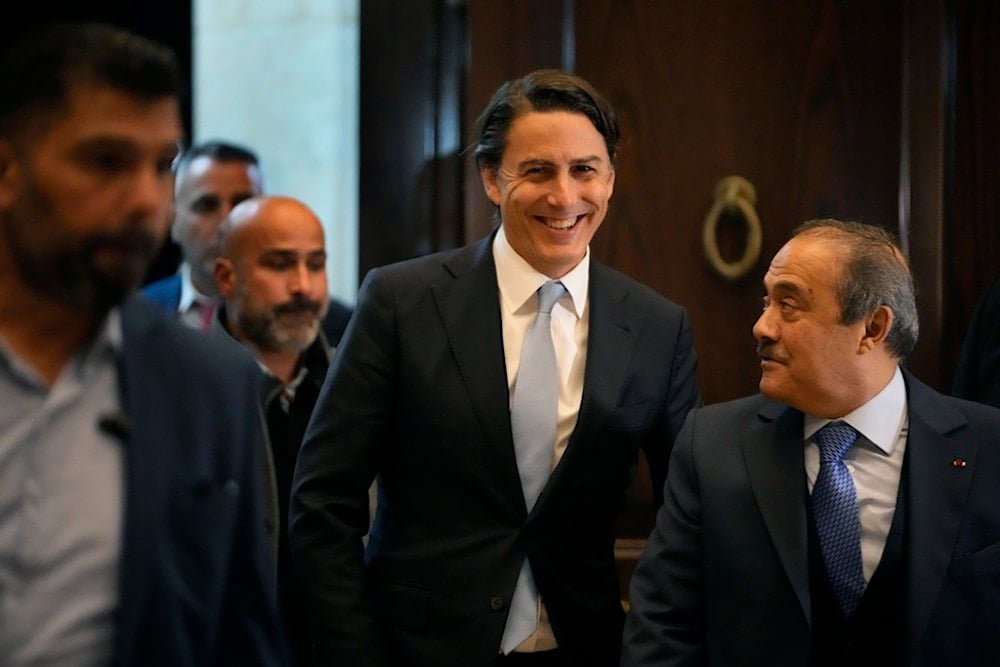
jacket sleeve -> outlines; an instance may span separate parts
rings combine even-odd
[[[379,281],[379,269],[368,274],[359,291],[356,311],[335,354],[297,458],[289,515],[290,541],[297,572],[297,580],[313,630],[319,665],[385,665],[383,631],[376,619],[364,557],[363,540],[369,529],[369,490],[375,477],[379,452],[386,437],[387,421],[393,402],[396,345],[393,307],[388,287]]]
[[[663,505],[658,510],[655,524],[631,579],[630,588],[630,608],[627,616],[623,639],[622,667],[674,667],[704,665],[706,654],[704,592],[702,509],[699,486],[693,462],[694,418],[697,412],[691,412],[672,452]]]

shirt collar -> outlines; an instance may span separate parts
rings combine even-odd
[[[857,431],[887,455],[891,456],[906,416],[907,406],[905,383],[898,365],[890,382],[869,401],[838,420],[825,419],[808,414],[804,415],[804,436],[807,441],[821,428],[832,421],[843,421],[854,427]]]
[[[495,237],[493,245],[493,255],[496,266],[501,302],[506,312],[516,312],[525,306],[543,283],[551,279],[535,269],[510,246],[502,224]],[[585,256],[571,271],[559,278],[571,298],[573,312],[578,319],[583,312],[588,294],[589,278],[590,250],[588,246]]]
[[[209,301],[211,298],[199,292],[194,286],[191,280],[191,271],[190,266],[187,262],[183,262],[180,267],[179,271],[181,283],[181,287],[180,298],[178,304],[178,312],[183,313],[187,312],[195,302],[202,302]]]

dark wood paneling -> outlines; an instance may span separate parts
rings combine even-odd
[[[959,351],[976,304],[989,282],[1000,273],[1000,125],[997,121],[1000,104],[1000,4],[992,0],[965,0],[947,4],[952,13],[948,17],[951,37],[947,60],[954,83],[954,94],[948,121],[953,131],[947,135],[950,170],[947,174],[944,239],[945,249],[942,326],[940,351],[944,364],[943,372],[949,383],[953,379]]]
[[[759,373],[750,329],[760,309],[760,280],[769,261],[797,224],[811,217],[830,215],[896,227],[899,170],[901,17],[898,2],[761,3],[751,0],[716,3],[667,3],[615,0],[577,1],[577,70],[611,98],[619,112],[624,135],[611,214],[592,244],[595,255],[686,306],[692,315],[700,360],[699,379],[708,403],[756,392]],[[733,173],[744,176],[757,187],[757,212],[764,228],[762,258],[746,278],[734,283],[715,274],[702,254],[702,225],[718,180]]]
[[[359,278],[371,267],[459,245],[462,241],[463,192],[461,159],[462,125],[465,94],[464,61],[467,41],[465,11],[463,3],[418,0],[402,3],[379,0],[365,0],[361,5],[360,172],[359,213]]]
[[[905,11],[903,51],[903,96],[902,115],[905,141],[900,156],[902,166],[900,230],[908,250],[917,290],[917,304],[920,317],[920,340],[907,365],[925,382],[943,391],[949,389],[943,364],[942,324],[944,284],[949,280],[944,271],[944,195],[948,130],[947,106],[950,77],[947,62],[947,29],[943,0],[909,3]]]

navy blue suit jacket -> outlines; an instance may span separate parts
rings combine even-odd
[[[631,581],[631,606],[624,636],[623,667],[809,665],[811,604],[807,544],[807,488],[804,471],[803,414],[787,406],[759,395],[693,410],[673,450],[666,492],[667,497]],[[937,394],[904,370],[910,416],[905,471],[909,492],[904,548],[905,590],[904,649],[897,664],[924,667],[947,665],[986,667],[1000,663],[1000,409]]]
[[[151,300],[163,307],[168,313],[176,313],[180,302],[182,282],[180,273],[175,273],[148,284],[142,288],[142,294]]]
[[[120,371],[125,419],[119,434],[126,450],[125,511],[115,658],[116,665],[285,665],[286,655],[277,609],[272,557],[266,545],[259,496],[262,432],[258,402],[260,371],[248,355],[182,325],[142,298],[134,297],[122,307],[123,343]]]
[[[297,461],[290,519],[292,549],[310,605],[321,664],[456,667],[494,666],[519,569],[528,554],[555,636],[571,665],[614,664],[619,656],[623,614],[614,550],[614,524],[643,448],[654,476],[662,481],[669,450],[688,410],[699,402],[690,320],[682,308],[615,270],[591,261],[589,289],[590,317],[586,370],[577,423],[562,457],[530,513],[526,510],[512,440],[498,285],[489,237],[473,245],[373,270],[362,284],[354,317],[334,358]],[[362,561],[362,537],[368,529],[368,487],[378,473],[377,511]]]

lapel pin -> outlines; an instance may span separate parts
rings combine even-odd
[[[957,468],[965,468],[967,465],[967,461],[962,458],[956,458],[951,461],[952,467]]]

